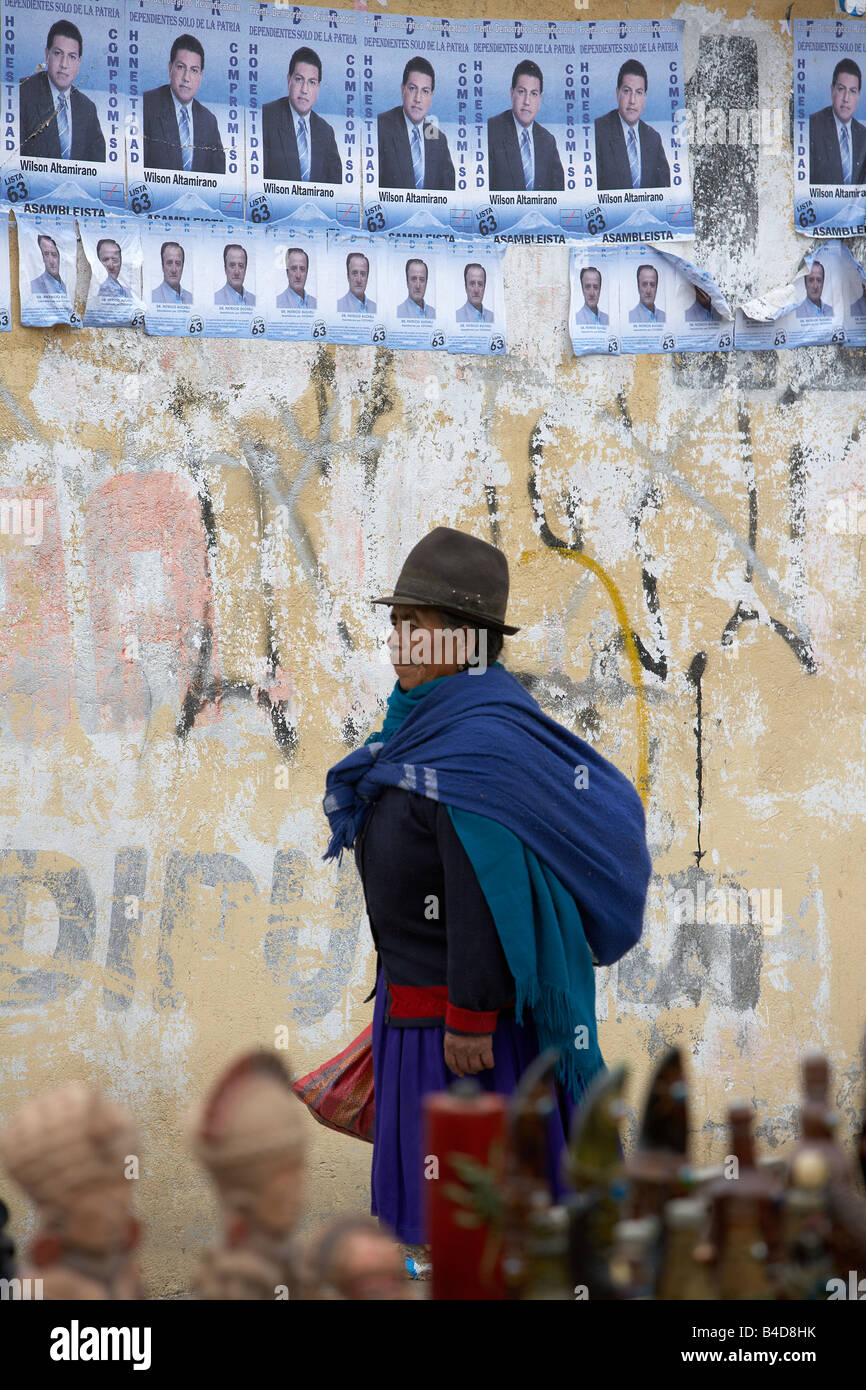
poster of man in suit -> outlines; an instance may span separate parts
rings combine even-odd
[[[254,15],[250,6],[247,49],[250,72],[250,102],[247,115],[248,220],[272,225],[290,219],[295,225],[346,226],[351,232],[359,229],[361,169],[361,79],[355,15],[352,10],[335,12],[291,6],[268,6],[267,15]]]
[[[584,234],[582,154],[579,137],[578,70],[575,47],[578,26],[554,21],[509,20],[495,23],[480,20],[474,47],[474,62],[480,62],[484,125],[482,156],[477,163],[485,184],[474,230],[520,241],[542,234],[565,236]]]
[[[594,21],[580,26],[580,63],[588,78],[588,99],[580,137],[584,144],[586,197],[592,201],[587,211],[586,230],[592,235],[624,231],[634,234],[665,231],[681,236],[694,230],[690,172],[685,136],[685,90],[682,54],[683,22],[674,20]]]
[[[205,209],[231,219],[244,217],[244,111],[247,95],[247,70],[244,56],[246,23],[235,11],[222,11],[216,27],[207,12],[189,0],[176,0],[168,24],[164,7],[146,1],[127,14],[130,61],[127,148],[130,210],[138,217],[161,212],[174,216],[200,215]]]
[[[829,20],[794,20],[795,77],[794,140],[795,228],[805,235],[841,237],[861,235],[866,231],[866,97],[862,94],[866,72],[866,27],[861,21]]]
[[[366,122],[365,146],[372,147],[372,156],[365,160],[365,228],[372,233],[398,228],[410,234],[453,231],[458,210],[466,219],[464,230],[473,231],[470,211],[478,200],[475,169],[465,150],[458,149],[458,120],[467,98],[474,20],[447,21],[398,15],[360,12],[356,15],[365,61],[365,74],[372,71],[373,119]]]
[[[84,327],[141,324],[144,306],[141,294],[142,249],[140,224],[133,218],[87,218],[79,222],[79,236],[92,273],[84,313]]]
[[[77,243],[74,218],[65,216],[42,216],[16,212],[19,255],[19,287],[21,303],[21,323],[26,326],[41,327],[63,324],[80,328],[81,319],[75,308]]]
[[[50,6],[18,0],[4,31],[4,80],[8,83],[2,187],[5,198],[15,206],[26,204],[34,212],[42,207],[53,213],[61,201],[55,191],[72,180],[81,194],[109,210],[122,213],[125,205],[125,185],[123,132],[125,83],[118,64],[117,41],[121,15],[119,4],[106,7],[116,12],[117,28],[106,18],[93,18],[94,6],[72,0],[52,12]]]

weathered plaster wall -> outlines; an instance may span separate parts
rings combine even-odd
[[[864,992],[862,873],[864,680],[862,533],[827,530],[828,504],[864,486],[864,352],[823,349],[724,357],[572,359],[567,337],[567,249],[510,248],[506,262],[510,355],[487,361],[340,348],[149,340],[134,332],[15,331],[0,340],[0,496],[44,500],[42,544],[0,535],[0,671],[2,871],[0,890],[0,1120],[36,1090],[76,1077],[96,1082],[134,1109],[146,1136],[139,1202],[147,1230],[143,1269],[155,1294],[179,1290],[213,1228],[214,1204],[182,1146],[181,1116],[234,1051],[290,1027],[292,1065],[304,1071],[345,1044],[368,1020],[372,954],[351,856],[324,867],[326,827],[320,808],[324,770],[373,729],[392,681],[381,650],[387,615],[367,602],[394,578],[405,551],[435,523],[465,526],[503,546],[513,566],[512,614],[523,630],[506,644],[506,660],[552,714],[593,741],[645,788],[655,877],[642,944],[618,967],[598,973],[603,1052],[633,1066],[631,1100],[639,1103],[649,1065],[667,1041],[685,1045],[694,1082],[695,1158],[705,1162],[724,1152],[724,1104],[737,1093],[754,1101],[767,1146],[791,1138],[798,1053],[816,1043],[833,1055],[839,1105],[849,1130],[859,1106]],[[736,301],[790,277],[806,244],[792,233],[788,107],[792,55],[781,3],[721,11],[592,2],[577,18],[677,14],[686,19],[689,102],[784,111],[782,143],[695,149],[699,259]],[[369,1151],[311,1124],[310,1217],[366,1207]],[[678,922],[677,890],[765,889],[782,893],[778,920],[690,925]],[[279,667],[274,711],[258,700],[270,662]],[[561,0],[531,15],[574,17]],[[28,1217],[12,1195],[19,1234]]]

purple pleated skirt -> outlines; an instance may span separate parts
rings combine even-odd
[[[384,1020],[387,988],[380,974],[376,992],[372,1036],[375,1095],[375,1121],[371,1184],[371,1213],[386,1223],[402,1242],[412,1245],[426,1243],[422,1144],[424,1128],[423,1099],[429,1093],[445,1090],[458,1078],[446,1067],[443,1051],[445,1027],[401,1028],[387,1026]],[[510,1096],[524,1071],[539,1053],[536,1030],[529,1014],[520,1026],[511,1013],[501,1018],[493,1037],[494,1066],[475,1075],[482,1089]],[[556,1084],[558,1104],[551,1115],[549,1125],[550,1180],[557,1199],[567,1190],[561,1175],[561,1160],[576,1103],[565,1088]]]

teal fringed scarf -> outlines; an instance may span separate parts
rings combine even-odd
[[[597,1040],[594,969],[577,904],[550,868],[511,830],[489,817],[448,805],[447,810],[487,899],[516,988],[516,1019],[521,1023],[526,1008],[531,1009],[541,1051],[552,1046],[561,1049],[558,1074],[576,1099],[605,1064]],[[387,742],[426,694],[450,676],[444,676],[404,692],[395,681],[381,731],[371,735],[365,743]]]

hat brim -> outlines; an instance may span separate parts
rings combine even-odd
[[[452,615],[466,619],[467,623],[486,627],[506,635],[513,635],[521,630],[518,626],[505,624],[496,618],[446,606],[422,595],[401,593],[376,597],[370,601],[374,604],[396,604],[429,606]]]

